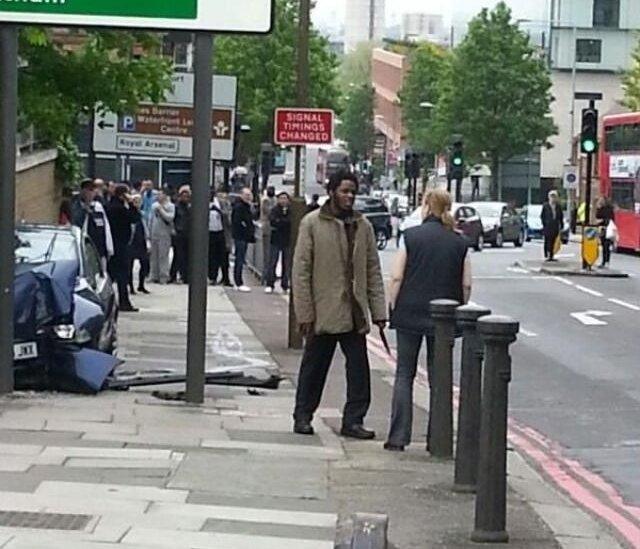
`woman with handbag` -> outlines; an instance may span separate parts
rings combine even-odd
[[[613,206],[611,202],[608,198],[601,196],[598,200],[596,206],[596,218],[601,229],[602,260],[601,264],[601,268],[605,268],[609,265],[611,258],[611,249],[617,239],[617,228],[614,221],[615,214]]]
[[[427,342],[427,367],[430,388],[432,381],[435,339],[434,326],[430,313],[430,301],[437,299],[453,299],[462,304],[469,301],[471,290],[471,268],[468,256],[468,241],[464,236],[455,231],[455,223],[451,213],[452,201],[449,193],[442,189],[427,192],[423,200],[423,225],[409,229],[404,235],[405,249],[399,250],[393,269],[389,292],[392,310],[391,327],[397,331],[397,367],[392,404],[390,431],[384,449],[391,451],[402,451],[411,442],[413,402],[413,385],[417,369],[417,364],[423,340]],[[427,434],[427,450],[430,443],[430,418]]]

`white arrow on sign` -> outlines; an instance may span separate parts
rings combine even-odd
[[[598,318],[610,316],[614,313],[606,311],[598,311],[590,310],[590,311],[571,313],[571,316],[583,324],[589,326],[603,326],[608,324],[608,323]]]

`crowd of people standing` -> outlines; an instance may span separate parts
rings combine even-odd
[[[148,294],[147,281],[158,284],[189,283],[189,234],[191,222],[191,187],[183,184],[174,194],[168,189],[157,189],[151,180],[145,180],[137,184],[105,182],[101,179],[85,179],[80,184],[79,192],[61,207],[60,223],[74,225],[84,230],[91,237],[103,268],[117,285],[120,312],[138,312],[130,297],[138,292]],[[243,270],[248,244],[254,241],[253,197],[249,189],[244,189],[233,206],[226,194],[212,191],[209,209],[209,232],[208,269],[210,284],[232,286],[230,275],[230,255],[235,247],[236,263],[234,275],[235,288],[240,291],[249,291],[243,280]],[[133,282],[137,270],[137,285]]]

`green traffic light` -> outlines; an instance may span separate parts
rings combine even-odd
[[[595,151],[596,149],[596,143],[592,140],[588,139],[584,141],[583,140],[582,146],[583,150],[587,153],[591,153]]]
[[[462,164],[462,159],[458,157],[457,157],[453,159],[453,164],[456,166],[461,166]]]

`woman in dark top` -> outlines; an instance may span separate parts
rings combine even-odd
[[[413,399],[413,384],[416,373],[418,359],[423,339],[427,340],[427,368],[431,385],[434,353],[434,327],[430,315],[430,301],[437,299],[453,299],[462,304],[467,302],[470,296],[471,284],[470,262],[467,257],[468,241],[454,230],[455,224],[450,211],[452,203],[449,193],[440,189],[427,193],[423,201],[424,223],[405,232],[405,249],[399,251],[393,270],[390,288],[390,300],[392,309],[391,326],[397,330],[397,367],[392,406],[390,430],[385,449],[393,451],[401,451],[411,442]],[[429,444],[430,428],[427,434],[427,444]]]
[[[614,221],[614,209],[610,200],[605,197],[600,197],[597,203],[596,214],[596,218],[601,229],[602,258],[601,267],[605,267],[609,265],[611,257],[611,248],[613,243],[611,239],[607,238],[607,229],[610,223]]]

